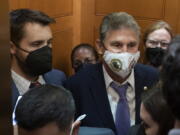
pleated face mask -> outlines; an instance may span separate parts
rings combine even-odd
[[[140,56],[140,52],[139,51],[135,53],[130,53],[126,52],[122,53],[114,53],[109,51],[105,51],[105,54],[104,52],[103,58],[106,63],[111,70],[116,74],[122,78],[124,78],[128,76],[131,72],[138,60]]]

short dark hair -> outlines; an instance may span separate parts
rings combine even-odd
[[[157,123],[159,127],[158,134],[161,135],[167,135],[170,129],[172,129],[174,125],[174,118],[172,113],[166,102],[166,100],[164,99],[162,91],[160,87],[155,86],[155,87],[152,88],[144,92],[142,96],[142,102],[145,108],[155,122],[157,122]]]
[[[25,24],[30,23],[37,23],[43,25],[41,26],[45,26],[55,22],[55,20],[44,13],[36,10],[26,9],[17,9],[10,12],[10,36],[11,40],[13,43],[18,45],[19,41],[20,42],[24,35],[24,28]]]
[[[95,48],[91,45],[87,43],[83,43],[79,44],[73,48],[72,52],[71,53],[71,62],[73,65],[74,56],[76,51],[78,51],[78,50],[83,48],[87,49],[92,52],[92,53],[95,57],[96,61],[98,61],[98,54]]]
[[[162,66],[162,71],[161,76],[163,88],[163,92],[168,104],[172,111],[176,119],[180,120],[180,97],[179,99],[180,95],[180,35],[179,35],[175,37],[170,44],[164,59]]]
[[[75,106],[73,98],[70,92],[64,88],[63,87],[59,87],[47,84],[34,88],[33,88],[23,95],[18,104],[16,108],[15,115],[15,120],[17,121],[18,127],[28,131],[34,130],[40,128],[41,128],[52,122],[55,122],[60,130],[65,132],[71,128],[71,124],[73,121],[75,110]]]

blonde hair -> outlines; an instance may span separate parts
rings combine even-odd
[[[163,21],[159,21],[153,24],[147,29],[146,30],[144,34],[143,39],[144,45],[146,42],[149,34],[159,29],[165,29],[170,35],[172,40],[173,36],[173,32],[171,27],[167,22]]]

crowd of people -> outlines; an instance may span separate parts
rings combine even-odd
[[[63,72],[52,67],[52,40],[53,38],[50,24],[56,21],[41,11],[26,9],[17,9],[10,12],[10,25],[11,45],[10,49],[11,59],[12,93],[12,118],[14,129],[14,135],[169,135],[180,135],[180,113],[179,108],[180,102],[179,98],[180,92],[179,86],[180,82],[180,36],[174,36],[172,29],[168,23],[163,21],[154,22],[144,33],[143,39],[140,38],[141,32],[140,27],[136,20],[130,14],[123,12],[116,12],[108,14],[103,18],[99,28],[99,38],[96,40],[95,47],[87,43],[81,43],[72,49],[71,58],[72,67],[74,71],[74,75],[67,77]],[[142,39],[143,40],[145,51],[146,63],[142,64],[138,62],[140,55],[139,47]]]

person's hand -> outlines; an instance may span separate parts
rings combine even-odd
[[[81,121],[75,121],[74,123],[73,121],[72,128],[71,135],[78,135],[79,128],[81,124]]]

